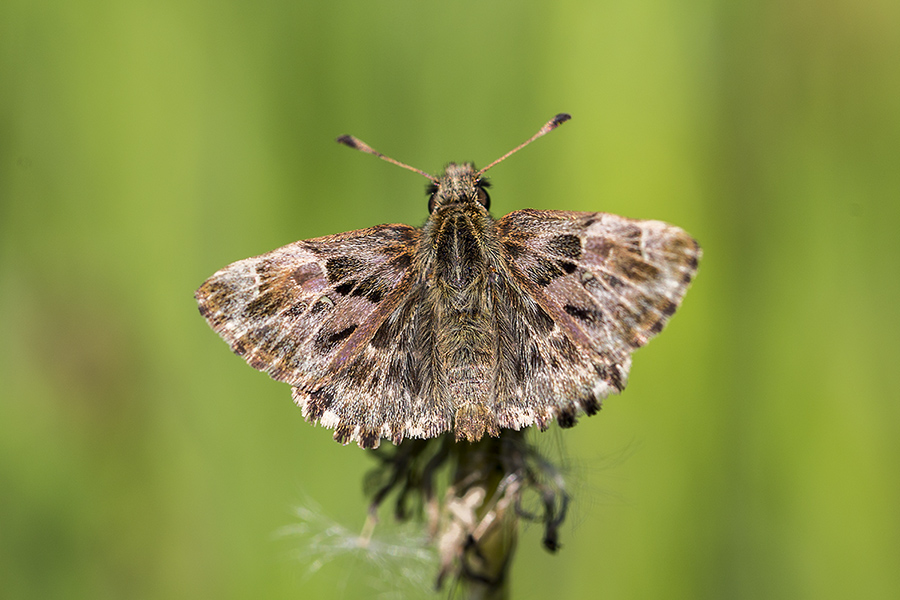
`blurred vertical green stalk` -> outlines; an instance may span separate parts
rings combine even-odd
[[[508,576],[515,550],[521,520],[540,521],[544,526],[543,546],[553,553],[558,549],[558,530],[565,516],[569,499],[560,471],[527,442],[523,432],[505,430],[500,437],[483,439],[477,442],[456,441],[449,435],[431,440],[407,440],[396,448],[372,451],[382,464],[369,475],[368,483],[372,497],[371,512],[372,516],[390,493],[396,493],[394,516],[403,521],[411,516],[407,505],[412,501],[424,508],[430,539],[439,556],[439,568],[435,586],[440,589],[448,577],[454,579],[467,599],[501,599],[509,597]],[[436,482],[447,475],[446,489],[439,495],[436,490]],[[528,510],[527,506],[536,500],[539,510]]]
[[[446,562],[454,555],[459,557],[458,576],[468,599],[503,599],[509,596],[507,573],[516,547],[518,519],[507,498],[510,482],[501,462],[496,459],[502,455],[504,440],[497,438],[488,438],[475,443],[457,443],[456,469],[443,508],[446,522],[438,542],[442,560],[439,582],[453,564]]]

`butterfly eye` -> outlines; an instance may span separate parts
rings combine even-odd
[[[481,186],[476,186],[476,198],[479,203],[487,209],[491,208],[490,207],[490,197],[486,189]]]

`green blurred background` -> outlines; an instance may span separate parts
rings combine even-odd
[[[507,2],[61,1],[4,0],[0,7],[0,582],[2,598],[332,598],[429,596],[398,579],[399,565],[373,567],[352,552],[310,575],[302,541],[276,534],[298,520],[293,507],[318,502],[321,515],[356,531],[364,520],[361,476],[373,463],[359,448],[335,445],[328,431],[305,424],[285,385],[273,382],[235,357],[197,314],[192,293],[206,277],[227,263],[301,239],[387,222],[422,223],[427,215],[422,178],[332,143],[335,136],[350,132],[393,157],[434,173],[452,159],[486,164],[524,139],[558,111],[573,113],[573,121],[492,171],[494,214],[525,208],[599,210],[678,223],[698,238],[706,252],[697,281],[667,332],[636,356],[629,389],[573,430],[535,436],[547,448],[563,444],[576,503],[555,557],[540,550],[538,527],[527,529],[512,572],[516,598],[900,598],[900,353],[900,233],[900,4],[893,0]]]

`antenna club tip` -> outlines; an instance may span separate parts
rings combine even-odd
[[[335,139],[337,143],[356,149],[360,148],[358,141],[353,136],[347,135],[342,135]]]
[[[550,124],[552,128],[554,128],[571,119],[571,115],[567,113],[559,113],[551,120]]]

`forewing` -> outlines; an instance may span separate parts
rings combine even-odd
[[[660,332],[678,307],[696,272],[701,253],[699,245],[683,230],[659,221],[639,221],[604,213],[522,210],[508,214],[497,223],[502,255],[516,284],[525,292],[519,311],[532,316],[507,327],[522,329],[511,338],[514,351],[500,358],[509,365],[500,369],[498,408],[503,426],[518,428],[536,422],[542,426],[555,416],[563,426],[574,424],[577,412],[596,413],[603,397],[621,391],[626,386],[632,352]],[[501,376],[520,364],[521,380]],[[512,398],[506,408],[499,404],[505,397]]]
[[[201,313],[226,342],[253,367],[269,374],[274,379],[307,389],[314,389],[319,381],[345,366],[348,357],[366,344],[384,320],[408,294],[412,284],[411,268],[419,230],[403,225],[383,225],[375,227],[293,243],[263,255],[235,262],[211,276],[195,293]]]

